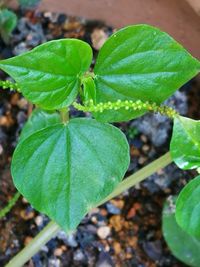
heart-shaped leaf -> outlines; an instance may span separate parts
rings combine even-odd
[[[38,109],[35,109],[32,113],[28,120],[24,126],[20,135],[20,142],[25,139],[29,136],[37,131],[41,130],[50,126],[54,125],[58,123],[61,123],[61,118],[59,113],[58,112],[54,112],[46,111]]]
[[[197,237],[200,238],[200,176],[197,176],[197,177],[189,182],[183,189],[179,195],[176,204],[176,218],[177,222],[181,227],[184,230],[188,233]]]
[[[177,223],[175,219],[175,215],[168,204],[167,206],[166,204],[163,212],[162,223],[163,234],[166,241],[170,249],[175,257],[189,266],[198,267],[200,266],[200,240],[190,235],[181,229]]]
[[[177,116],[174,120],[173,132],[171,141],[170,146],[170,152],[173,159],[179,168],[184,169],[195,169],[200,167],[200,121],[196,121],[191,119],[180,116]]]
[[[155,102],[159,104],[165,100],[177,90],[181,86],[197,74],[200,69],[200,63],[194,58],[180,45],[167,34],[154,27],[146,25],[137,25],[124,28],[113,34],[104,44],[99,53],[94,71],[95,75],[96,93],[96,103],[112,101],[113,103],[119,99],[124,100],[138,100]],[[119,110],[115,112],[113,111],[105,111],[101,114],[94,114],[98,120],[114,122],[128,120],[139,116],[145,112],[140,111],[126,110]]]
[[[12,174],[15,185],[22,195],[24,195],[34,208],[46,214],[67,231],[75,228],[79,223],[85,214],[111,193],[123,177],[128,167],[129,161],[129,147],[125,137],[122,132],[113,126],[101,123],[91,119],[82,119],[71,119],[68,124],[57,124],[36,132],[20,142],[15,151],[12,162]]]
[[[92,58],[92,51],[90,46],[86,43],[82,41],[74,39],[60,39],[62,40],[51,41],[37,47],[31,51],[15,57],[1,61],[0,62],[0,68],[6,72],[15,79],[19,86],[21,91],[27,99],[45,109],[53,110],[68,106],[73,102],[77,95],[80,84],[81,77],[85,71],[89,68]]]

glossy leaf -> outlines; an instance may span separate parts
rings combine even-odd
[[[137,25],[124,28],[115,33],[108,39],[100,50],[94,70],[95,76],[96,91],[97,97],[97,103],[101,102],[116,101],[119,99],[124,100],[131,100],[135,101],[139,99],[145,101],[155,102],[159,104],[165,100],[170,96],[181,86],[198,73],[200,69],[200,63],[194,58],[180,45],[167,34],[154,27],[146,25]],[[128,120],[139,116],[145,112],[140,111],[126,110],[120,110],[115,112],[111,111],[107,111],[100,114],[95,114],[96,118],[103,121],[110,121],[112,122]]]
[[[57,112],[50,112],[38,109],[35,109],[32,113],[28,120],[24,126],[20,135],[20,142],[25,139],[29,136],[37,131],[41,130],[48,127],[48,126],[52,126],[58,123],[61,123],[61,118],[59,113]]]
[[[6,72],[15,79],[25,97],[42,108],[52,110],[64,107],[70,105],[77,96],[80,85],[80,80],[83,73],[88,69],[92,59],[92,51],[89,45],[82,41],[74,39],[60,39],[62,40],[51,41],[37,47],[31,51],[15,57],[0,61],[0,68]]]
[[[200,176],[197,176],[197,177],[189,182],[183,189],[179,195],[177,200],[176,207],[176,219],[178,223],[182,228],[183,229],[190,234],[200,238]]]
[[[92,77],[87,77],[82,80],[83,86],[83,102],[87,103],[89,100],[93,100],[93,103],[95,103],[96,99],[96,90],[94,81]]]
[[[6,44],[7,42],[8,44],[10,36],[12,32],[16,26],[17,22],[17,17],[14,12],[11,11],[7,9],[4,9],[0,10],[0,34]]]
[[[177,223],[175,219],[175,215],[173,211],[171,211],[169,205],[166,205],[163,212],[162,224],[163,226],[163,234],[166,241],[173,255],[181,261],[190,266],[196,267],[200,267],[200,240],[190,235],[182,230]]]
[[[83,119],[71,119],[68,124],[58,124],[46,128],[33,134],[20,143],[14,153],[12,164],[12,174],[15,185],[22,195],[32,204],[34,208],[46,214],[55,221],[67,231],[75,228],[79,223],[85,214],[111,193],[123,177],[128,167],[129,161],[129,147],[125,137],[122,132],[113,126],[107,124],[103,124],[91,119]]]
[[[188,169],[195,169],[199,167],[200,167],[200,121],[196,121],[191,119],[180,116],[179,116],[174,119],[174,121],[173,132],[170,147],[170,152],[173,159],[179,168],[187,170]]]

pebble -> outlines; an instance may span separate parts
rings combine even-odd
[[[92,32],[91,37],[93,47],[97,50],[101,50],[100,49],[108,38],[108,34],[102,29],[98,29],[98,28],[96,29]]]
[[[112,260],[109,254],[104,252],[105,251],[102,251],[99,256],[99,258],[95,266],[96,267],[113,267],[114,265]]]
[[[119,242],[115,242],[113,243],[113,247],[115,251],[115,252],[117,255],[121,253],[122,250],[121,245]]]
[[[121,231],[123,227],[124,219],[124,218],[119,215],[113,215],[110,219],[109,221],[111,225],[115,230],[117,232]]]
[[[20,216],[25,220],[29,220],[33,218],[35,214],[36,213],[32,210],[28,211],[30,210],[21,210],[20,212]]]
[[[61,267],[62,265],[61,264],[61,260],[57,258],[51,257],[48,261],[48,267]]]
[[[61,230],[61,231],[58,232],[57,237],[57,238],[61,240],[68,246],[73,247],[77,247],[78,245],[77,241],[76,240],[76,233],[66,234],[66,232]]]
[[[25,42],[22,42],[20,43],[14,47],[13,52],[14,55],[16,56],[29,51],[29,49],[27,47]]]
[[[57,256],[61,256],[63,254],[63,250],[60,248],[56,248],[54,251],[54,255]]]
[[[97,234],[101,239],[105,239],[110,235],[111,231],[110,227],[106,226],[103,226],[99,228],[98,227]]]
[[[121,210],[111,203],[107,203],[106,206],[107,209],[109,213],[114,214],[120,214],[121,212]]]
[[[74,261],[83,261],[85,259],[85,255],[83,254],[82,250],[79,249],[74,252],[74,256],[73,257]]]
[[[143,243],[143,248],[146,253],[151,259],[155,261],[159,260],[162,256],[162,245],[160,240],[155,240],[157,241],[147,242]]]
[[[35,218],[35,222],[37,226],[42,226],[43,224],[43,217],[40,215],[39,215]]]
[[[0,143],[0,155],[4,154],[3,153],[3,147]]]
[[[24,241],[24,245],[26,246],[27,245],[32,241],[33,237],[27,236]]]

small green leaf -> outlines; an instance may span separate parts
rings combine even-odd
[[[5,43],[7,43],[9,42],[9,38],[12,32],[16,26],[17,22],[17,17],[14,12],[11,11],[6,9],[2,9],[1,11],[0,9],[0,34],[2,37]]]
[[[91,119],[82,119],[71,119],[68,124],[57,124],[38,131],[19,143],[14,153],[12,164],[12,174],[15,185],[22,195],[32,204],[34,208],[46,214],[67,231],[74,229],[79,223],[85,214],[111,193],[124,176],[129,164],[129,147],[125,137],[121,131],[113,126],[107,124],[103,124]]]
[[[179,226],[176,221],[175,219],[175,215],[173,211],[171,211],[169,205],[165,205],[162,218],[163,232],[164,237],[173,255],[181,261],[190,266],[196,267],[200,267],[200,240],[199,240],[183,231]]]
[[[32,113],[25,125],[20,135],[20,142],[28,137],[35,132],[43,129],[49,127],[47,126],[52,126],[58,123],[61,123],[61,118],[59,113],[57,112],[51,112],[38,109],[35,109]]]
[[[89,100],[93,100],[93,103],[95,103],[96,99],[96,90],[94,81],[92,77],[85,77],[85,79],[84,77],[82,81],[83,87],[83,101],[84,103],[88,103]]]
[[[74,39],[60,39],[62,40],[51,41],[37,47],[31,51],[15,57],[6,60],[0,61],[0,68],[6,72],[15,79],[19,86],[21,91],[27,99],[45,109],[51,110],[60,109],[69,105],[73,102],[77,95],[79,90],[81,77],[86,70],[88,69],[92,59],[92,51],[90,46],[86,43],[82,41]]]
[[[179,195],[176,204],[176,218],[177,222],[181,227],[184,230],[188,233],[197,237],[200,238],[200,176],[197,176],[197,177],[189,182],[183,189]]]
[[[134,25],[122,29],[115,33],[108,39],[100,50],[94,70],[96,87],[96,99],[97,103],[110,101],[115,103],[118,99],[125,100],[131,100],[135,101],[139,99],[145,101],[155,102],[159,104],[165,100],[170,96],[181,86],[198,73],[200,69],[200,63],[194,58],[180,45],[167,34],[154,27],[146,25]],[[98,120],[114,122],[128,120],[142,115],[145,111],[120,110],[118,111],[106,111],[101,114],[93,114]]]
[[[195,169],[199,167],[200,167],[200,121],[196,121],[191,119],[180,116],[177,116],[174,120],[173,132],[171,141],[170,146],[170,152],[174,162],[176,163],[179,168],[187,170],[188,169]]]

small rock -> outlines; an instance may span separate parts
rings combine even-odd
[[[146,242],[143,244],[143,248],[146,253],[151,259],[155,261],[160,259],[162,256],[162,245],[160,240],[157,240],[153,242]]]
[[[32,210],[28,211],[30,210],[21,210],[20,212],[20,216],[25,220],[29,220],[33,218],[35,214],[36,213]]]
[[[14,47],[13,54],[16,56],[29,51],[29,50],[25,42],[22,42],[20,43]]]
[[[109,227],[107,226],[103,226],[101,227],[97,230],[97,234],[101,239],[105,239],[109,236],[111,231]]]
[[[74,256],[73,257],[74,261],[82,261],[86,258],[85,257],[83,253],[79,248],[78,251],[77,249],[74,253]]]
[[[48,267],[61,267],[61,263],[60,259],[52,257],[48,260]]]
[[[114,265],[112,260],[109,254],[104,252],[105,251],[102,251],[99,256],[99,258],[95,266],[96,267],[113,267]]]
[[[28,235],[25,239],[24,244],[25,246],[29,244],[32,240],[33,238],[29,236]]]
[[[115,251],[115,252],[117,255],[121,253],[122,250],[121,245],[119,242],[115,242],[113,243],[113,247]]]
[[[111,225],[115,230],[117,232],[121,231],[123,227],[124,219],[119,215],[115,215],[111,217],[110,220],[109,219]]]
[[[92,32],[91,37],[93,47],[97,50],[101,50],[100,49],[108,38],[108,34],[102,29],[98,29],[98,28],[96,29]]]
[[[0,143],[0,155],[4,154],[3,153],[3,147]]]
[[[121,212],[121,210],[111,203],[107,203],[106,206],[108,210],[109,213],[114,214],[120,214]]]
[[[63,250],[60,248],[56,248],[54,252],[54,255],[57,256],[61,256],[63,254]]]
[[[39,226],[43,225],[43,217],[40,215],[39,215],[35,218],[35,222],[37,226]]]
[[[61,240],[68,246],[73,247],[77,247],[78,245],[77,241],[76,240],[76,235],[75,233],[67,234],[65,234],[67,233],[63,231],[59,231],[57,235],[57,238]]]

